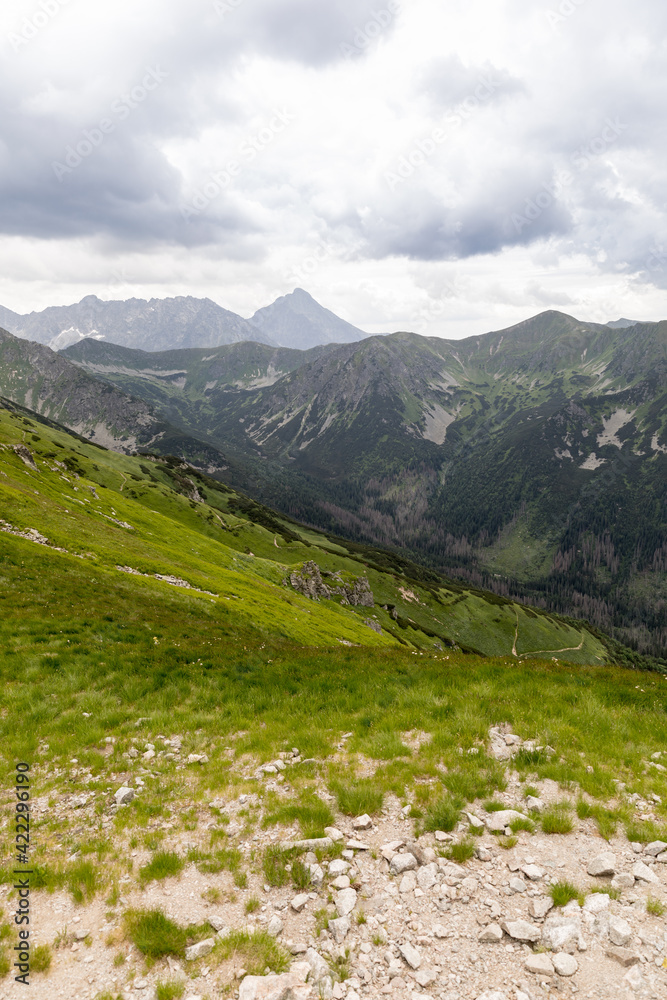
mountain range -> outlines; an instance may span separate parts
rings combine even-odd
[[[23,316],[0,306],[0,326],[17,336],[60,350],[87,338],[150,351],[212,347],[246,341],[303,349],[333,342],[345,343],[365,338],[365,334],[320,305],[305,290],[297,289],[292,293],[279,298],[272,304],[260,310],[249,320],[221,307],[208,298],[181,297],[145,300],[139,299],[104,301],[90,294],[74,305],[49,307]]]
[[[400,550],[412,559],[494,591],[563,613],[587,618],[648,653],[667,650],[667,518],[665,508],[667,473],[667,323],[643,323],[614,328],[550,311],[504,330],[455,342],[403,333],[298,351],[247,342],[206,349],[154,352],[137,351],[90,339],[72,346],[60,355],[75,394],[82,367],[89,378],[144,401],[152,416],[224,457],[221,479],[301,521],[364,542]],[[0,355],[0,393],[28,406],[35,401],[35,378],[28,363],[12,381]],[[50,406],[51,389],[38,393],[35,408]],[[61,407],[58,420],[79,428]],[[14,338],[14,352],[28,349]]]

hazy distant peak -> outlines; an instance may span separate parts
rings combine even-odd
[[[333,343],[351,343],[364,339],[369,335],[337,316],[330,310],[322,306],[304,289],[296,288],[293,292],[280,297],[269,305],[257,311],[248,321],[281,346],[304,350],[317,346]]]

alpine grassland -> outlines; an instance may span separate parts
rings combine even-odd
[[[505,766],[489,755],[489,728],[506,722],[518,736],[548,750],[522,753],[513,767],[526,787],[549,778],[562,789],[560,804],[516,826],[528,838],[538,829],[563,836],[590,816],[607,837],[617,823],[639,843],[664,837],[667,824],[667,771],[650,763],[656,749],[667,745],[667,677],[616,665],[612,646],[580,622],[557,618],[422,571],[388,554],[330,538],[273,513],[176,459],[112,454],[25,410],[8,406],[0,410],[0,756],[5,780],[0,819],[7,826],[13,806],[11,777],[17,761],[29,762],[33,802],[32,853],[36,892],[66,892],[77,907],[99,896],[122,921],[123,936],[149,963],[167,955],[179,957],[206,929],[182,926],[156,906],[133,909],[124,902],[130,887],[153,894],[190,873],[227,880],[201,886],[205,900],[235,899],[257,872],[268,885],[308,885],[300,850],[253,847],[256,831],[278,832],[286,841],[321,836],[337,817],[381,814],[390,795],[398,798],[422,830],[454,831],[464,807],[493,808],[506,787]],[[216,940],[211,966],[238,954],[246,969],[285,969],[288,955],[265,931],[248,929]],[[608,806],[621,781],[626,793],[654,802],[655,820],[636,818],[625,797]],[[312,597],[291,575],[314,562],[327,589]],[[14,865],[9,838],[3,838],[0,879],[8,887]],[[465,862],[475,843],[466,839],[450,848],[452,857]],[[352,604],[343,596],[366,578],[365,603]],[[187,846],[193,830],[206,835],[199,846]],[[326,857],[338,858],[342,846],[334,843]],[[118,790],[132,792],[121,805]]]

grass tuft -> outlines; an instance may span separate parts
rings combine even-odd
[[[345,784],[334,781],[331,789],[336,798],[339,810],[345,815],[354,816],[365,814],[372,815],[378,813],[382,808],[384,800],[384,793],[375,781],[362,779]]]
[[[571,813],[572,808],[570,803],[565,801],[553,804],[547,807],[542,814],[540,818],[542,831],[546,834],[568,834],[572,832],[574,825]]]
[[[290,956],[267,931],[257,930],[251,932],[240,930],[232,930],[228,936],[217,942],[213,954],[222,961],[238,957],[242,959],[243,966],[250,975],[263,975],[267,968],[276,973],[284,972],[290,965]]]
[[[463,804],[460,800],[447,796],[443,796],[438,799],[428,808],[423,821],[423,830],[430,832],[440,830],[444,832],[449,832],[454,829],[458,822]]]
[[[160,910],[129,911],[123,916],[127,935],[137,948],[146,958],[156,960],[169,955],[183,957],[187,940],[187,934],[185,930],[169,918]]]
[[[448,859],[452,860],[460,864],[465,864],[473,858],[475,853],[475,845],[472,840],[467,839],[453,844],[446,850],[445,855]]]
[[[139,874],[141,883],[144,885],[151,881],[156,881],[175,876],[180,875],[185,865],[184,860],[176,852],[160,850],[156,852],[150,862],[140,868]]]
[[[40,944],[33,949],[30,961],[30,968],[32,972],[46,972],[50,968],[52,961],[52,951],[48,944]]]
[[[564,880],[553,884],[550,888],[550,895],[555,906],[560,907],[566,906],[571,900],[576,899],[582,906],[584,901],[584,893],[570,882]]]
[[[662,917],[667,912],[667,908],[664,903],[655,897],[649,896],[647,899],[646,908],[648,913],[657,917]]]

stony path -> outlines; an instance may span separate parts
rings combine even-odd
[[[338,818],[324,841],[301,843],[312,881],[304,891],[266,886],[257,859],[267,844],[295,842],[297,829],[274,829],[243,833],[242,816],[261,803],[257,793],[203,803],[196,831],[175,833],[168,846],[181,852],[206,842],[216,824],[210,808],[223,809],[229,819],[226,829],[246,859],[249,878],[245,889],[235,887],[229,872],[206,876],[190,865],[181,876],[139,889],[130,875],[121,880],[121,898],[112,910],[99,898],[87,906],[76,906],[66,893],[33,893],[35,943],[65,939],[47,976],[35,976],[30,994],[8,977],[0,981],[0,1000],[29,996],[70,1000],[90,1000],[106,990],[130,1000],[155,1000],[157,981],[176,977],[185,981],[185,1000],[233,996],[243,1000],[361,1000],[388,997],[404,1000],[539,1000],[547,996],[667,1000],[667,925],[663,916],[646,911],[649,898],[667,905],[667,843],[630,844],[623,834],[606,843],[590,820],[577,822],[572,835],[519,834],[514,848],[503,850],[497,838],[525,805],[516,776],[508,772],[508,789],[498,797],[507,810],[464,814],[457,831],[429,833],[415,841],[409,811],[390,795],[379,817]],[[239,960],[232,959],[213,969],[206,967],[206,946],[188,961],[161,960],[149,970],[119,931],[120,914],[129,906],[159,907],[182,925],[210,921],[211,943],[234,927],[264,928],[292,954],[292,969],[280,976],[244,976]],[[465,835],[472,825],[483,824],[483,832],[475,838],[476,855],[463,866],[442,856],[449,844]],[[549,895],[552,884],[569,880],[586,895],[556,908]],[[531,805],[539,811],[564,795],[553,781],[542,781]],[[264,787],[284,795],[280,782],[285,761],[275,761],[262,772]],[[342,844],[342,858],[319,864],[315,850]],[[0,888],[0,903],[6,912],[13,910],[6,885]],[[336,960],[345,965],[342,983],[331,972]],[[245,905],[253,896],[259,900],[257,911],[248,916]],[[147,860],[149,852],[137,850],[136,863]],[[327,910],[328,928],[317,931]],[[502,733],[493,736],[502,753]]]

